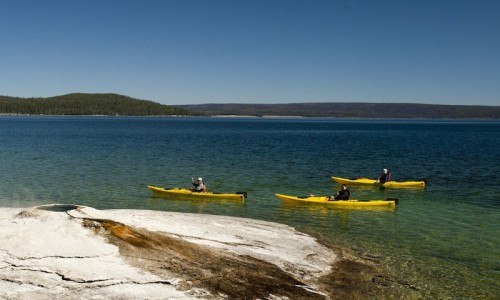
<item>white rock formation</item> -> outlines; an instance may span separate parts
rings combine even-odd
[[[224,296],[203,288],[193,286],[181,288],[181,283],[190,279],[174,274],[159,276],[132,265],[121,255],[119,249],[105,237],[82,225],[85,219],[109,219],[136,228],[168,234],[194,244],[237,256],[249,256],[277,266],[288,274],[306,285],[314,285],[314,280],[330,272],[330,267],[336,259],[335,253],[320,244],[313,238],[285,225],[248,219],[220,216],[139,210],[109,210],[101,211],[88,207],[61,206],[57,206],[26,209],[0,208],[0,298],[19,299],[168,299],[219,298]]]

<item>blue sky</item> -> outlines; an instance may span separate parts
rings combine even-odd
[[[448,1],[442,0],[396,1],[304,1],[282,0],[177,1],[43,0],[0,0],[0,95],[27,97],[46,97],[75,92],[101,93],[112,92],[169,104],[220,103],[357,102],[390,102],[500,105],[500,1]]]

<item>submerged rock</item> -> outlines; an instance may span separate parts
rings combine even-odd
[[[329,274],[337,256],[333,251],[321,245],[313,238],[285,225],[247,219],[218,216],[135,210],[111,210],[101,211],[88,207],[72,205],[51,205],[25,209],[0,208],[0,298],[66,298],[144,298],[153,299],[226,298],[273,298],[308,299],[321,298],[325,296],[315,285],[320,277]]]

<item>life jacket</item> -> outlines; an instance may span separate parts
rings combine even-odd
[[[381,183],[389,182],[391,178],[391,172],[386,173],[388,174],[384,173],[379,177],[380,184]]]

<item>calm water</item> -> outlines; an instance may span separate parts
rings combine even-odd
[[[364,255],[375,257],[403,282],[414,286],[423,297],[496,298],[500,293],[500,122],[376,121],[313,119],[120,118],[93,117],[0,117],[0,206],[21,207],[50,203],[75,203],[101,208],[131,208],[233,215],[286,223],[318,237],[324,242],[346,246]],[[286,205],[274,197],[275,193],[298,194],[332,194],[336,188],[330,179],[332,175],[344,177],[377,177],[383,167],[390,168],[395,179],[430,178],[426,190],[392,190],[350,186],[354,197],[360,199],[400,198],[400,206],[395,210],[340,210],[319,205]],[[204,176],[210,189],[218,191],[248,191],[249,197],[245,204],[178,201],[153,198],[145,185],[188,186],[192,176]]]

